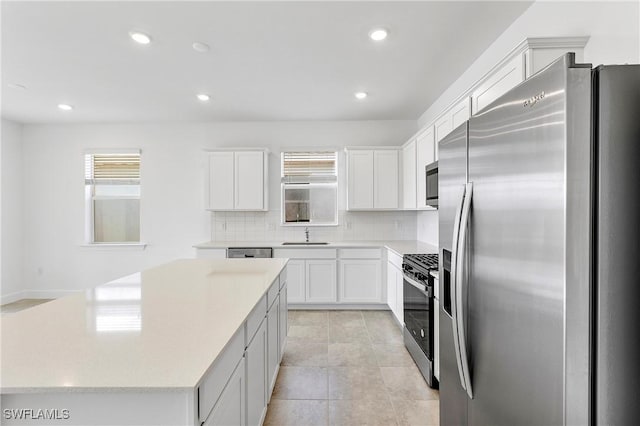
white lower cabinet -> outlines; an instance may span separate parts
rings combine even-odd
[[[267,324],[267,375],[268,393],[270,395],[274,387],[280,361],[280,350],[279,327],[278,323],[280,312],[279,314],[280,305],[279,300],[277,297],[268,311],[266,320]]]
[[[280,356],[279,358],[281,362],[284,352],[286,343],[286,339],[288,332],[288,326],[287,291],[288,293],[286,281],[285,284],[281,287],[280,291],[279,300],[280,305],[279,324],[279,334]]]
[[[306,260],[306,302],[313,303],[332,303],[337,301],[336,294],[337,293],[336,286],[336,260]]]
[[[306,300],[305,294],[306,282],[305,260],[297,259],[290,259],[287,265],[287,301],[290,303],[304,303]]]
[[[245,358],[247,377],[251,379],[247,383],[247,425],[261,425],[266,414],[268,393],[266,367],[267,357],[267,335],[266,322],[264,318],[255,335],[247,347],[245,354]]]
[[[245,403],[246,399],[245,390],[246,383],[245,360],[243,356],[240,361],[219,398],[213,410],[204,422],[204,426],[223,425],[245,425]]]
[[[399,323],[404,325],[403,283],[403,273],[401,268],[402,262],[402,257],[388,250],[387,275],[387,302],[392,312]]]
[[[378,303],[382,301],[381,271],[381,264],[380,260],[370,259],[346,259],[344,260],[339,260],[340,270],[339,276],[340,290],[340,302],[349,303]]]

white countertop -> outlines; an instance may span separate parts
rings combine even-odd
[[[378,241],[372,240],[370,241],[333,241],[325,245],[306,245],[302,243],[299,245],[282,245],[282,241],[210,241],[201,243],[194,245],[194,248],[201,249],[206,249],[248,247],[269,247],[281,249],[292,248],[307,248],[311,249],[316,248],[356,248],[385,247],[390,249],[401,255],[411,253],[429,254],[430,253],[438,253],[438,247],[419,241],[411,240]]]
[[[164,390],[193,388],[285,266],[288,259],[190,259],[175,261],[83,292],[58,299],[17,313],[4,315],[0,320],[1,332],[1,379],[2,393],[49,391],[73,391],[93,389],[134,390]]]

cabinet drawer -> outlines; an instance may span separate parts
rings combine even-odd
[[[257,305],[249,315],[246,322],[246,339],[245,346],[248,346],[252,339],[256,331],[259,329],[260,325],[266,316],[267,307],[266,296],[263,296],[260,300]]]
[[[307,259],[336,259],[336,249],[327,249],[305,248],[301,249],[274,249],[273,254],[274,258]]]
[[[360,249],[339,249],[338,252],[339,258],[352,259],[381,259],[381,249],[377,248],[362,248]]]
[[[205,375],[198,387],[198,415],[201,423],[206,419],[218,400],[229,379],[232,375],[239,361],[242,359],[245,347],[245,336],[244,327],[241,327],[231,339],[220,355],[214,360],[213,365]]]
[[[388,249],[387,252],[388,262],[389,262],[395,266],[400,269],[402,269],[402,256],[398,255],[397,253],[390,249]]]
[[[267,293],[267,305],[268,309],[270,308],[273,303],[278,297],[279,290],[280,288],[279,284],[279,280],[277,277],[276,279],[272,284]]]

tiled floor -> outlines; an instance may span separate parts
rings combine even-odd
[[[403,344],[401,332],[388,311],[290,311],[288,341],[279,374],[268,410],[265,425],[271,426],[292,425],[301,426],[324,425],[439,425],[439,392],[428,387]]]
[[[54,299],[22,299],[15,302],[10,303],[6,304],[0,306],[0,313],[2,314],[13,313],[53,300]]]

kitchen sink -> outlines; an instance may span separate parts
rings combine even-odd
[[[327,245],[330,243],[326,242],[283,242],[282,245]]]

